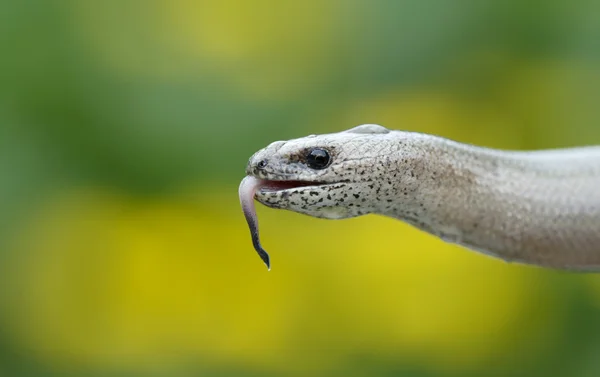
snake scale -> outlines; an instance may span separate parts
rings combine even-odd
[[[276,141],[255,153],[249,160],[239,191],[240,199],[252,236],[254,247],[270,269],[270,258],[260,245],[254,199],[271,208],[284,209],[320,218],[335,219],[349,218],[369,214],[378,214],[398,219],[449,242],[508,261],[566,270],[600,270],[600,146],[533,151],[506,151],[469,145],[427,134],[390,130],[378,125],[366,124],[338,133],[312,135],[287,141]]]

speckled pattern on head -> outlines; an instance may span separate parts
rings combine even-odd
[[[311,136],[273,143],[253,155],[248,162],[246,174],[261,181],[254,197],[261,203],[272,208],[285,209],[319,218],[340,219],[374,213],[397,218],[445,240],[506,260],[564,269],[590,270],[600,268],[600,146],[531,152],[503,151],[473,146],[426,134],[390,130],[378,125],[362,125],[343,132]]]

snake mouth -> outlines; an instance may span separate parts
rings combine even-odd
[[[306,187],[312,187],[325,185],[328,183],[322,182],[303,181],[289,180],[280,180],[282,181],[274,180],[262,180],[259,191],[264,193],[284,191],[286,190],[295,189]]]

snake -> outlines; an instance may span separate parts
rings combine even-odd
[[[429,134],[388,129],[377,124],[364,124],[341,132],[308,136],[284,141],[275,141],[251,155],[246,167],[246,174],[239,187],[239,197],[255,249],[270,270],[270,257],[260,244],[255,201],[272,208],[287,210],[318,218],[341,219],[373,214],[395,218],[450,243],[509,262],[559,270],[600,271],[600,145],[524,151],[496,149],[468,144]]]

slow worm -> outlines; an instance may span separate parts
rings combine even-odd
[[[255,153],[250,159],[239,192],[245,215],[252,232],[255,248],[269,267],[268,256],[260,246],[253,200],[273,208],[284,209],[320,218],[339,219],[369,214],[378,214],[399,219],[446,241],[505,260],[558,269],[581,270],[600,270],[600,146],[534,151],[507,151],[473,146],[426,134],[390,130],[378,125],[363,125],[343,132],[305,137],[287,141],[277,141]]]

